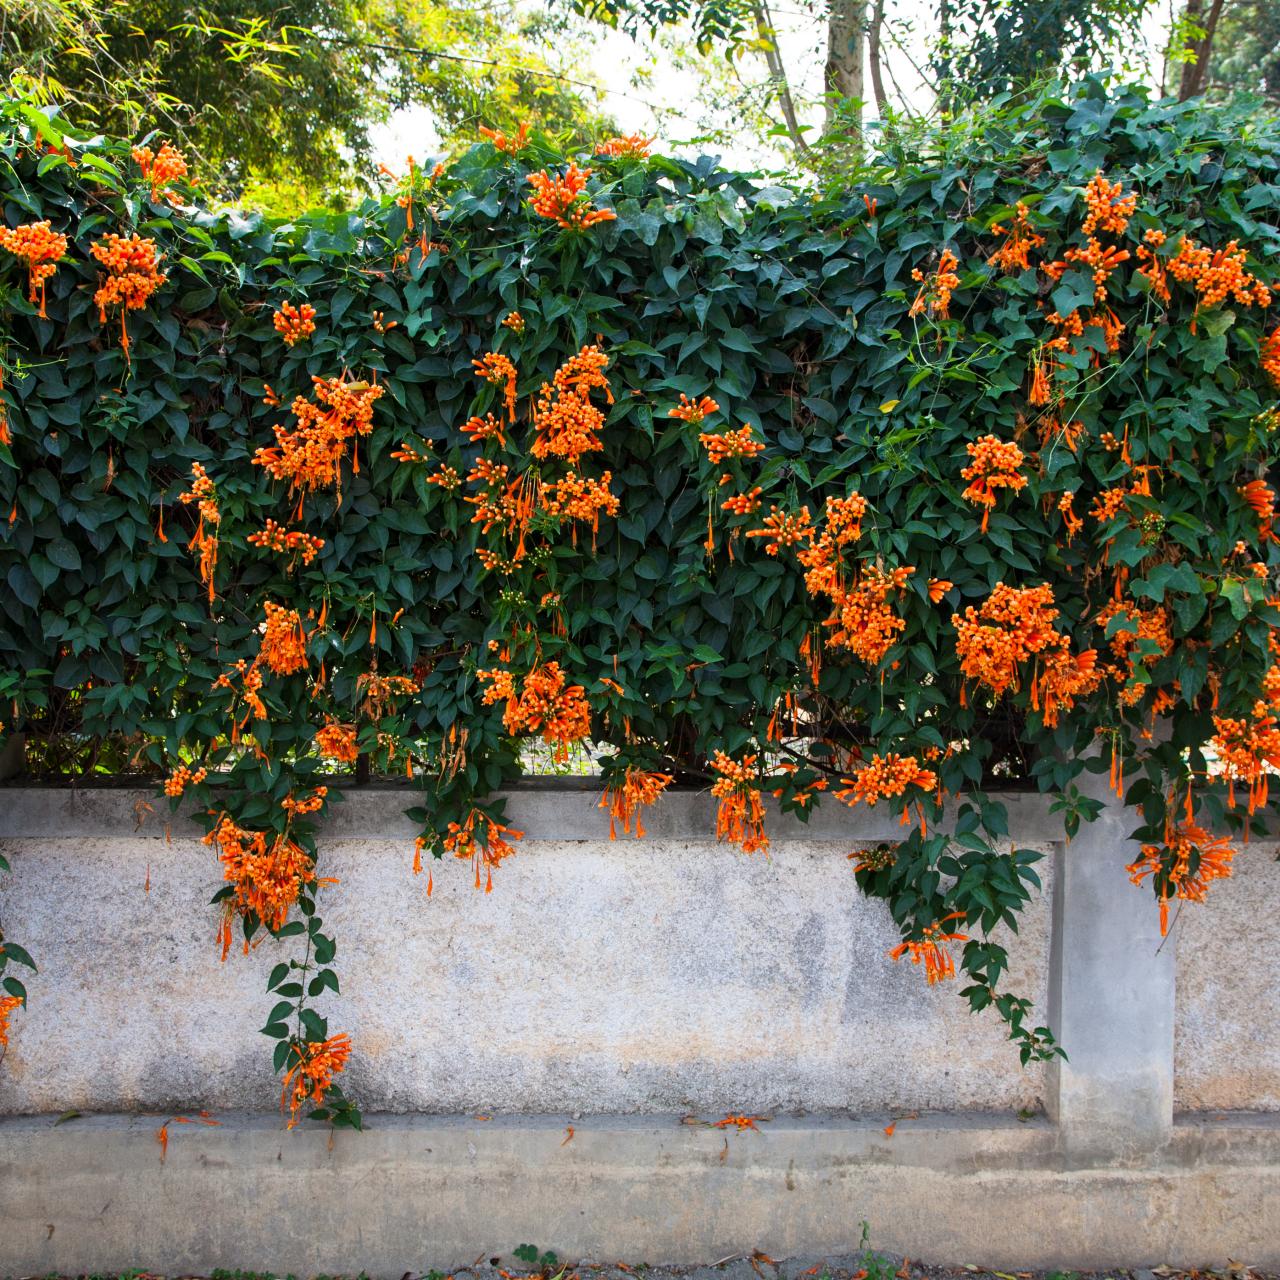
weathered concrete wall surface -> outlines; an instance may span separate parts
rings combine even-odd
[[[1176,932],[1175,1106],[1188,1110],[1247,1110],[1280,1111],[1280,984],[1276,980],[1273,961],[1280,952],[1280,869],[1276,843],[1237,845],[1232,878],[1214,883],[1205,904],[1185,904],[1177,916]]]
[[[367,1133],[329,1135],[315,1127],[283,1134],[277,1121],[227,1117],[219,1128],[174,1127],[163,1165],[151,1121],[93,1117],[52,1127],[51,1117],[0,1121],[0,1272],[28,1275],[143,1268],[170,1275],[207,1274],[211,1266],[310,1275],[367,1271],[377,1280],[472,1263],[531,1241],[568,1259],[709,1263],[758,1248],[775,1257],[850,1253],[866,1219],[876,1247],[926,1261],[1020,1268],[1220,1266],[1230,1257],[1267,1269],[1280,1266],[1280,1126],[1265,1123],[1176,1126],[1164,1150],[1140,1166],[1074,1167],[1063,1161],[1047,1123],[935,1117],[901,1123],[890,1140],[876,1123],[781,1119],[742,1134],[682,1125],[675,1116],[582,1119],[566,1144],[564,1119],[372,1117]]]
[[[1014,1110],[1039,1106],[1044,1071],[1020,1068],[995,1016],[971,1017],[954,983],[927,988],[922,970],[886,955],[899,939],[885,907],[856,891],[846,841],[778,841],[767,859],[706,840],[609,840],[600,814],[606,838],[583,843],[531,839],[496,873],[493,893],[475,892],[468,865],[436,865],[432,899],[412,873],[409,841],[334,839],[323,842],[321,873],[341,880],[321,893],[321,910],[338,938],[342,995],[328,1002],[336,1026],[353,1034],[350,1090],[367,1110],[436,1113],[757,1111]],[[271,943],[219,963],[210,897],[220,884],[215,854],[184,834],[167,843],[154,819],[143,832],[75,839],[7,839],[2,846],[14,873],[3,878],[0,918],[39,960],[28,1011],[17,1016],[0,1081],[0,1113],[270,1107],[278,1097],[260,1027],[271,1004],[264,978],[288,945]],[[1045,1006],[1051,861],[1045,861],[1046,894],[1035,901],[1014,944],[1011,986]]]

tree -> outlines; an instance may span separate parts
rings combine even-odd
[[[418,102],[430,108],[443,138],[473,138],[480,124],[508,127],[521,118],[551,128],[590,128],[600,123],[591,84],[564,77],[537,51],[564,34],[565,17],[520,13],[513,0],[476,10],[430,0],[286,0],[267,9],[260,0],[215,0],[195,10],[184,0],[0,0],[0,57],[12,86],[60,107],[71,121],[125,136],[155,128],[195,155],[203,178],[217,193],[231,197],[281,184],[293,198],[343,200],[372,173],[370,130],[397,108]]]

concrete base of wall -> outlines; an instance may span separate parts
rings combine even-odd
[[[529,1242],[567,1259],[707,1263],[757,1247],[773,1257],[850,1253],[866,1219],[877,1247],[921,1260],[1012,1267],[1219,1266],[1229,1257],[1268,1267],[1280,1266],[1280,1117],[1219,1116],[1179,1122],[1164,1150],[1129,1166],[1072,1167],[1047,1123],[953,1116],[901,1120],[890,1138],[879,1121],[780,1117],[742,1134],[663,1117],[603,1117],[575,1119],[570,1141],[564,1117],[374,1117],[365,1134],[330,1133],[317,1126],[285,1132],[278,1116],[224,1116],[217,1127],[171,1124],[167,1157],[162,1162],[155,1117],[11,1118],[0,1123],[0,1273],[102,1273],[140,1267],[170,1275],[234,1268],[303,1274],[367,1272],[376,1278],[465,1265]]]

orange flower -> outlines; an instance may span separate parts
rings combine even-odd
[[[501,322],[503,326],[508,328],[518,334],[523,334],[527,324],[519,311],[513,310],[507,314]]]
[[[924,964],[928,984],[932,985],[955,975],[954,960],[944,943],[952,941],[968,941],[968,936],[961,933],[945,931],[945,925],[952,920],[965,918],[962,912],[955,912],[946,916],[940,921],[925,927],[920,940],[906,940],[888,953],[895,960],[908,953],[913,964]]]
[[[915,568],[902,566],[885,573],[873,565],[864,565],[854,585],[846,591],[835,585],[830,591],[837,606],[823,624],[832,629],[827,642],[832,648],[847,648],[870,666],[881,663],[907,623],[893,611],[890,600],[902,592]],[[807,586],[812,575],[807,575]]]
[[[0,246],[26,262],[29,280],[28,292],[29,300],[34,306],[38,301],[40,318],[47,318],[45,288],[47,281],[56,273],[58,260],[67,253],[68,241],[66,236],[52,231],[50,220],[21,225],[11,230],[0,226]]]
[[[951,580],[931,578],[928,583],[928,593],[931,603],[936,604],[940,602],[948,591],[955,585]]]
[[[505,385],[505,404],[510,421],[514,424],[516,415],[516,393],[517,371],[511,360],[501,353],[491,352],[472,362],[477,377],[494,385]]]
[[[1060,497],[1057,504],[1057,509],[1063,518],[1067,533],[1067,537],[1069,545],[1075,535],[1083,530],[1084,526],[1083,522],[1076,514],[1073,507],[1074,495],[1073,491],[1065,491]]]
[[[242,829],[227,814],[222,814],[202,842],[218,850],[225,881],[234,887],[219,934],[224,960],[231,944],[230,920],[237,915],[255,917],[273,932],[283,927],[304,886],[316,882],[312,860],[301,846],[281,834]]]
[[[1274,385],[1280,388],[1280,324],[1276,329],[1262,340],[1261,347],[1261,366],[1264,372]]]
[[[537,432],[531,451],[535,458],[561,457],[576,469],[582,453],[600,451],[603,447],[599,434],[605,423],[605,414],[589,400],[592,390],[603,390],[608,403],[613,404],[613,397],[604,371],[610,360],[597,346],[584,347],[557,370],[551,385],[543,383],[533,410],[533,423]]]
[[[524,149],[528,143],[529,127],[528,122],[521,122],[515,135],[510,137],[501,131],[480,126],[478,130],[480,136],[490,141],[497,150],[513,155]]]
[[[520,840],[524,834],[483,815],[478,809],[471,809],[463,823],[450,822],[448,826],[449,835],[442,842],[445,849],[459,859],[471,859],[475,873],[475,888],[480,889],[480,866],[486,867],[485,893],[492,891],[492,868],[517,851],[508,838]]]
[[[266,620],[263,624],[259,658],[276,675],[290,675],[307,667],[306,638],[299,612],[267,600],[264,605]]]
[[[187,548],[199,553],[199,570],[201,581],[206,584],[210,605],[214,599],[214,578],[218,556],[219,544],[217,531],[220,524],[220,513],[217,503],[216,487],[201,464],[193,461],[191,470],[193,479],[191,489],[179,495],[179,501],[185,504],[197,504],[198,524]]]
[[[1125,232],[1137,206],[1137,194],[1132,192],[1125,194],[1121,182],[1108,183],[1102,170],[1098,169],[1086,187],[1084,197],[1088,211],[1082,230],[1085,237],[1092,237],[1098,229],[1117,236]]]
[[[151,187],[151,200],[156,203],[162,197],[172,205],[177,205],[180,199],[176,192],[166,189],[168,183],[178,178],[189,177],[188,165],[181,153],[169,142],[165,140],[156,154],[148,147],[134,147],[131,152],[132,158],[139,166],[145,179],[149,180]]]
[[[675,779],[670,775],[627,767],[622,786],[611,786],[606,788],[599,807],[610,809],[610,840],[616,839],[616,824],[621,821],[624,833],[630,833],[634,819],[636,838],[642,838],[645,833],[641,816],[642,809],[655,803],[659,796]]]
[[[582,685],[570,685],[558,662],[552,661],[533,669],[524,679],[517,695],[514,673],[503,669],[479,670],[478,678],[489,686],[481,699],[486,706],[505,700],[504,727],[509,734],[538,733],[546,743],[555,747],[554,758],[560,761],[567,759],[570,745],[587,737],[590,732],[590,708]]]
[[[200,767],[193,770],[187,766],[183,765],[174,770],[166,780],[164,784],[164,793],[171,798],[176,798],[181,796],[188,785],[198,785],[203,782],[207,775],[207,769]]]
[[[1186,901],[1203,902],[1212,881],[1231,876],[1233,854],[1229,837],[1215,837],[1188,818],[1184,823],[1168,825],[1163,844],[1144,844],[1141,849],[1141,857],[1127,867],[1132,882],[1139,885],[1147,876],[1154,876],[1159,893],[1161,936],[1168,932],[1168,903],[1171,897]]]
[[[686,395],[681,393],[680,404],[667,412],[669,417],[683,420],[693,425],[700,425],[703,420],[719,410],[719,405],[712,397],[704,396],[695,402]],[[706,437],[702,437],[705,443]]]
[[[350,724],[343,724],[330,720],[315,733],[315,743],[317,750],[321,756],[344,763],[354,763],[358,757],[357,736],[355,726]]]
[[[1029,250],[1043,246],[1045,242],[1044,237],[1032,231],[1025,203],[1017,202],[1015,220],[1010,228],[996,222],[990,229],[993,234],[1006,238],[1000,246],[988,259],[988,265],[998,266],[1006,273],[1029,269]]]
[[[854,777],[841,779],[847,789],[835,793],[837,799],[851,805],[861,802],[873,808],[879,799],[890,799],[903,795],[909,787],[915,787],[927,792],[933,791],[937,785],[937,774],[921,767],[915,756],[902,756],[894,753],[884,755],[874,754],[866,765],[855,771]]]
[[[987,531],[990,514],[996,503],[996,489],[1005,487],[1018,492],[1027,485],[1027,478],[1019,472],[1025,457],[1016,443],[1000,441],[996,436],[989,434],[965,445],[972,462],[961,471],[962,478],[971,482],[961,495],[967,500],[983,508],[982,531]]]
[[[760,789],[755,785],[757,776],[754,769],[757,759],[755,755],[748,755],[739,764],[717,749],[710,766],[721,776],[712,787],[711,794],[719,801],[716,829],[717,839],[739,845],[746,854],[768,849],[769,841],[764,829],[764,807]]]
[[[718,466],[731,459],[753,457],[764,451],[765,445],[752,439],[752,429],[748,424],[736,431],[727,431],[720,433],[703,433],[699,435],[699,442],[706,450],[709,462]],[[671,416],[681,416],[677,411],[673,410]]]
[[[249,534],[246,540],[249,545],[266,548],[278,553],[299,555],[303,565],[309,565],[325,545],[325,539],[298,531],[287,530],[268,517],[263,530]]]
[[[572,162],[561,178],[553,178],[546,170],[530,175],[527,180],[535,188],[535,195],[531,202],[532,209],[541,217],[554,220],[562,227],[577,231],[583,231],[598,223],[615,219],[617,214],[613,210],[596,209],[584,198],[585,184],[592,170],[581,170]]]
[[[349,1034],[339,1034],[321,1042],[293,1043],[290,1047],[290,1059],[292,1063],[285,1072],[281,1102],[282,1110],[287,1107],[290,1113],[288,1128],[292,1129],[296,1124],[300,1110],[309,1100],[316,1105],[322,1104],[335,1076],[344,1071],[352,1049]]]
[[[315,332],[316,327],[314,320],[316,313],[315,308],[306,302],[297,307],[286,300],[273,315],[273,325],[288,347],[292,347]]]
[[[761,486],[756,486],[748,492],[732,495],[721,504],[721,509],[737,516],[744,516],[754,514],[759,508],[761,504],[759,496],[762,491]]]
[[[769,515],[765,517],[762,528],[747,531],[747,537],[768,539],[765,550],[768,555],[776,557],[781,547],[789,547],[810,540],[814,532],[808,507],[804,505],[798,514],[791,514],[781,511],[777,506],[771,506]]]
[[[959,265],[956,256],[948,249],[943,249],[936,272],[927,276],[917,268],[912,271],[912,278],[922,286],[910,308],[909,315],[914,317],[927,309],[930,315],[940,319],[948,318],[952,292],[960,285],[960,278],[954,269]]]
[[[22,999],[16,996],[0,995],[0,1048],[7,1047],[9,1042],[9,1020],[12,1012],[23,1004]]]
[[[1268,772],[1280,769],[1280,727],[1267,702],[1260,700],[1255,703],[1251,719],[1214,717],[1215,733],[1212,743],[1224,774],[1232,785],[1231,803],[1234,803],[1234,783],[1239,780],[1249,785],[1249,814],[1266,803],[1268,792]]]
[[[106,267],[108,274],[95,293],[94,300],[100,311],[100,322],[105,324],[107,307],[117,306],[121,307],[122,338],[121,344],[128,358],[129,341],[125,319],[128,310],[140,310],[168,277],[158,270],[159,262],[155,241],[133,234],[127,239],[115,234],[108,234],[91,246],[91,254]]]
[[[1260,479],[1254,479],[1241,486],[1238,491],[1258,517],[1259,523],[1259,535],[1262,541],[1277,541],[1273,529],[1276,513],[1276,496],[1267,483]]]
[[[1167,263],[1167,272],[1180,282],[1190,284],[1197,293],[1196,316],[1203,309],[1218,305],[1231,295],[1240,306],[1269,306],[1271,296],[1269,288],[1244,268],[1247,254],[1234,239],[1221,249],[1214,251],[1184,236],[1175,255]],[[1195,332],[1195,316],[1190,331]]]
[[[637,134],[615,136],[597,144],[594,154],[614,158],[643,158],[649,155],[653,137],[647,137]]]
[[[288,479],[291,490],[299,490],[299,511],[305,493],[318,488],[333,487],[340,493],[342,460],[346,457],[349,442],[372,431],[374,403],[383,396],[383,388],[364,381],[347,381],[345,373],[341,378],[328,379],[312,375],[316,403],[299,396],[294,399],[290,410],[298,421],[293,430],[279,424],[272,428],[277,442],[275,447],[257,449],[253,458],[254,465],[261,466],[276,479]],[[353,454],[353,471],[359,471],[358,455]]]
[[[1031,657],[1066,643],[1052,624],[1059,614],[1049,584],[1025,589],[1012,588],[1001,582],[979,608],[970,606],[953,618],[957,631],[957,651],[963,675],[983,683],[998,696],[1019,684],[1021,664]]]

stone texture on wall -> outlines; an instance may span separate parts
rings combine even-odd
[[[1176,920],[1175,1104],[1179,1109],[1216,1111],[1249,1110],[1280,1112],[1280,986],[1275,979],[1274,960],[1280,953],[1280,869],[1275,842],[1236,846],[1233,877],[1213,884],[1206,904],[1184,904]]]
[[[531,840],[496,873],[493,893],[475,892],[467,865],[436,863],[434,896],[410,871],[411,843],[397,839],[324,839],[321,872],[341,881],[321,894],[321,912],[337,934],[342,995],[326,1002],[336,1028],[352,1032],[356,1048],[348,1074],[351,1091],[369,1111],[456,1113],[621,1113],[975,1110],[1011,1113],[1040,1104],[1043,1072],[1020,1068],[995,1016],[970,1016],[954,982],[927,988],[922,969],[887,958],[898,937],[884,905],[864,899],[854,885],[848,841],[780,839],[766,859],[703,839]],[[154,819],[142,831],[73,839],[11,838],[1,842],[13,868],[0,895],[0,921],[39,958],[28,1011],[17,1016],[0,1081],[0,1113],[266,1108],[279,1101],[266,1040],[257,1033],[271,1005],[264,977],[288,945],[269,942],[219,963],[210,898],[220,883],[213,853],[185,831],[166,841]],[[1010,986],[1045,1006],[1049,913],[1047,892],[1030,909],[1016,944]]]

